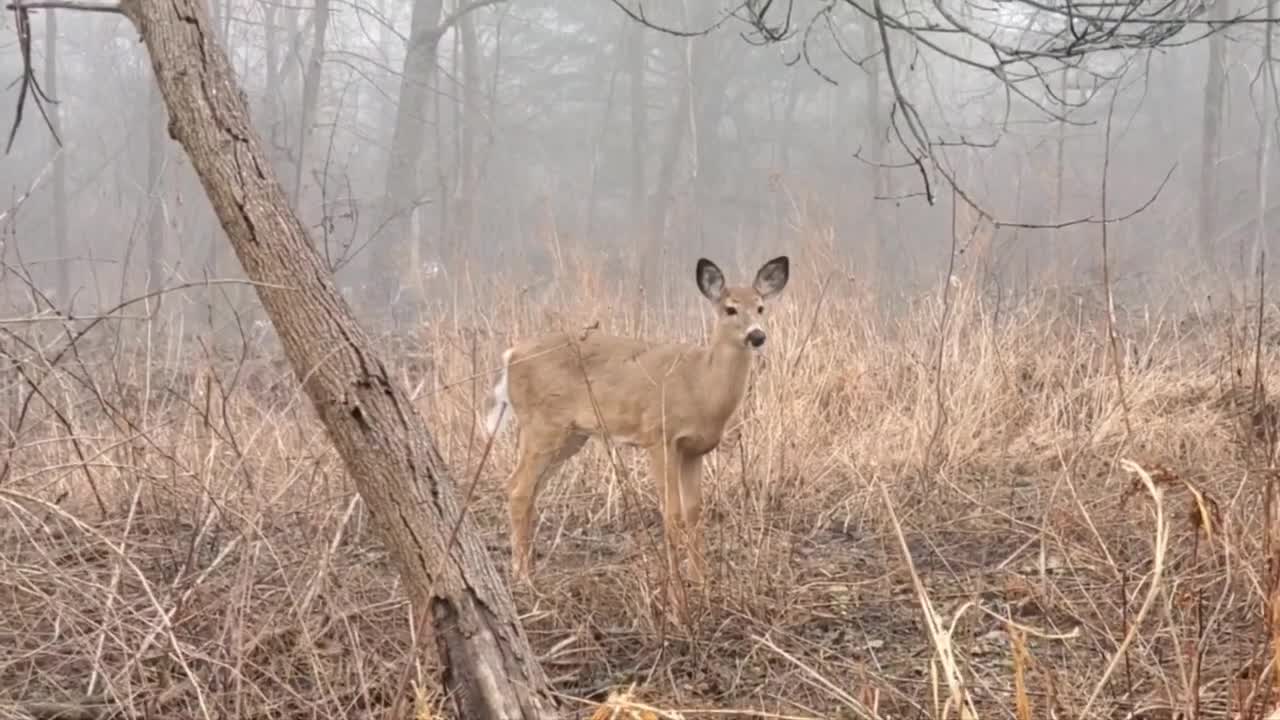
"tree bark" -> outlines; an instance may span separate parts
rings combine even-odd
[[[516,619],[515,608],[469,517],[462,517],[452,481],[422,419],[379,358],[289,206],[284,189],[268,163],[248,117],[247,104],[201,0],[123,0],[122,9],[141,34],[170,116],[169,133],[185,149],[218,217],[276,329],[289,360],[372,515],[398,567],[416,616],[428,619],[443,668],[442,687],[462,718],[543,718],[558,714],[548,683]]]

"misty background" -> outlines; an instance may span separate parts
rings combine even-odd
[[[840,266],[888,311],[938,287],[948,269],[998,295],[1057,288],[1100,294],[1104,163],[1107,218],[1132,216],[1107,228],[1112,281],[1121,302],[1188,305],[1203,301],[1213,283],[1241,289],[1256,275],[1258,251],[1270,244],[1276,92],[1264,67],[1265,7],[1221,0],[1210,7],[1177,3],[1151,7],[1148,26],[1169,29],[1157,48],[1056,52],[999,73],[986,35],[1028,49],[1070,33],[1057,6],[1032,2],[954,2],[927,9],[884,3],[891,75],[874,15],[847,3],[781,2],[768,17],[791,35],[770,43],[722,3],[662,0],[641,6],[653,25],[697,33],[689,38],[643,25],[607,0],[212,0],[212,13],[251,104],[254,122],[290,198],[365,323],[411,325],[431,302],[482,307],[494,284],[518,285],[528,298],[548,300],[556,284],[580,282],[570,260],[586,259],[639,296],[694,303],[692,265],[705,254],[739,277],[773,255],[810,253],[806,275]],[[31,12],[31,66],[50,103],[27,103],[11,150],[0,161],[4,287],[8,301],[48,311],[29,283],[63,311],[92,315],[149,290],[243,275],[190,165],[172,140],[144,50],[123,16],[70,11]],[[256,301],[248,287],[226,283],[167,296],[166,308],[218,327],[229,308],[253,315]],[[0,106],[0,127],[13,125],[24,65],[14,16],[0,19],[0,70],[7,81]],[[1209,19],[1237,20],[1206,39]],[[939,28],[937,33],[903,30],[907,22]],[[1185,26],[1162,18],[1196,17]]]

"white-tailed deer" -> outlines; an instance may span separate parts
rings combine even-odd
[[[517,463],[508,481],[513,574],[517,580],[529,580],[533,565],[531,542],[536,498],[549,476],[581,449],[589,437],[607,435],[612,441],[647,449],[656,486],[660,488],[669,567],[675,572],[679,544],[690,554],[690,577],[699,583],[705,576],[701,519],[702,456],[718,446],[727,423],[744,396],[753,351],[765,343],[765,300],[780,292],[789,280],[789,259],[783,255],[763,264],[750,287],[726,287],[722,272],[713,262],[701,258],[696,265],[696,284],[716,309],[716,324],[708,346],[658,342],[599,334],[555,333],[524,340],[503,352],[503,372],[494,390],[494,405],[488,416],[487,431],[493,437],[512,415],[518,423]]]

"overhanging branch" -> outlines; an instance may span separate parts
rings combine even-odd
[[[38,0],[33,2],[12,2],[5,6],[14,14],[22,66],[19,82],[19,89],[15,113],[6,144],[5,154],[9,153],[22,122],[26,101],[29,97],[43,118],[46,126],[60,147],[61,141],[45,109],[45,103],[57,103],[56,99],[48,97],[41,87],[36,75],[31,55],[30,11],[63,9],[80,11],[123,14],[119,4],[90,3],[73,0]]]
[[[11,10],[52,10],[59,9],[84,12],[116,14],[124,14],[118,3],[82,2],[78,0],[35,0],[26,2],[12,2],[5,7]]]

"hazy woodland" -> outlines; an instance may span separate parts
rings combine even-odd
[[[643,454],[593,443],[553,480],[540,503],[538,584],[511,588],[524,628],[565,707],[587,715],[609,697],[620,717],[1265,717],[1280,701],[1280,520],[1275,511],[1280,328],[1275,327],[1277,95],[1268,6],[1260,0],[1064,3],[1059,0],[803,0],[726,4],[687,0],[212,0],[209,8],[275,172],[326,265],[427,424],[498,568],[509,565],[505,481],[514,458],[512,434],[488,447],[478,425],[504,348],[531,333],[599,325],[616,334],[703,341],[713,319],[694,282],[694,262],[706,255],[740,283],[770,256],[791,255],[791,284],[769,310],[769,334],[740,413],[705,471],[711,578],[687,627],[663,612],[662,522]],[[0,717],[52,717],[72,706],[83,717],[435,717],[449,714],[396,571],[361,498],[306,397],[169,123],[146,53],[128,19],[68,4],[0,16],[0,130],[17,129],[0,167]]]

